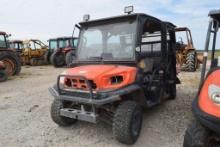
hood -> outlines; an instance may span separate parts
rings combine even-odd
[[[137,70],[135,67],[126,66],[114,65],[87,65],[85,66],[79,66],[74,68],[68,69],[65,73],[66,75],[75,76],[82,76],[89,80],[93,81],[96,85],[97,89],[103,89],[110,88],[108,89],[117,88],[133,83],[134,82],[136,78],[136,74]]]

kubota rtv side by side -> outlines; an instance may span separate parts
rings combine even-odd
[[[67,126],[75,123],[77,120],[95,123],[100,120],[104,121],[112,125],[113,134],[117,140],[125,144],[134,144],[139,136],[142,124],[142,108],[149,108],[162,102],[168,99],[175,99],[176,95],[176,84],[177,80],[176,73],[176,62],[175,49],[176,45],[174,25],[168,22],[162,21],[154,17],[145,14],[135,13],[134,14],[124,15],[113,17],[94,20],[89,20],[87,15],[84,17],[84,21],[80,23],[80,29],[79,42],[76,54],[76,59],[74,63],[74,67],[67,70],[57,77],[57,84],[48,90],[55,98],[51,106],[51,116],[54,122],[61,126]]]
[[[211,19],[210,19],[207,36],[205,46],[204,56],[203,67],[201,74],[201,78],[199,92],[198,90],[197,96],[194,100],[192,104],[192,108],[194,115],[197,118],[189,126],[186,131],[184,139],[184,147],[220,147],[220,57],[216,54],[216,50],[217,34],[219,30],[220,26],[220,10],[210,11],[209,15]],[[208,53],[211,53],[211,64],[210,68],[207,73],[206,67],[208,62],[207,59]],[[208,50],[211,49],[211,51]]]

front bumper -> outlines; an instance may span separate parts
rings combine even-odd
[[[56,87],[53,87],[49,88],[49,91],[53,97],[60,100],[69,101],[77,103],[84,104],[96,105],[98,106],[110,103],[121,100],[121,97],[119,96],[123,95],[128,94],[141,88],[137,85],[130,85],[123,88],[117,90],[106,92],[101,92],[96,94],[91,94],[85,93],[89,96],[85,97],[79,96],[83,94],[81,92],[81,94],[77,96],[78,95],[72,95],[70,94],[75,92],[64,93],[60,92]],[[98,94],[98,99],[97,97]]]
[[[192,108],[193,112],[198,120],[199,120],[200,123],[211,130],[212,131],[219,135],[220,135],[220,118],[218,118],[214,116],[210,115],[206,113],[200,109],[198,104],[198,100],[197,98],[193,101],[192,106]]]

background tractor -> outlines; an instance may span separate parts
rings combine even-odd
[[[44,55],[48,49],[48,48],[44,43],[39,40],[33,39],[29,39],[31,40],[26,40],[23,42],[24,46],[24,48],[21,54],[20,55],[22,62],[23,65],[28,65],[35,66],[45,64],[44,59]]]
[[[9,43],[10,50],[11,49],[16,52],[17,52],[18,56],[19,55],[21,54],[24,47],[23,45],[23,41],[21,40],[10,40]]]
[[[69,66],[71,64],[75,57],[75,55],[78,39],[75,37],[60,37],[58,38],[57,39],[57,49],[55,50],[54,51],[51,56],[50,60],[52,64],[56,67],[61,67],[65,65]]]
[[[21,64],[19,58],[16,53],[17,52],[14,52],[11,48],[10,50],[8,44],[7,40],[7,37],[10,35],[8,35],[4,32],[0,32],[0,62],[1,60],[4,64],[5,68],[5,70],[8,76],[16,75],[20,73],[21,69]]]
[[[177,40],[178,39],[179,39],[177,42],[177,47],[176,56],[177,64],[180,66],[181,70],[193,72],[200,66],[198,66],[201,62],[202,64],[202,54],[198,54],[195,48],[194,47],[193,41],[190,29],[186,27],[180,27],[175,29],[176,33]]]
[[[51,57],[52,53],[53,55],[54,50],[58,49],[59,47],[58,46],[58,42],[57,38],[52,38],[48,40],[49,44],[48,50],[46,52],[44,56],[44,58],[45,62],[49,63],[53,63],[50,61]]]

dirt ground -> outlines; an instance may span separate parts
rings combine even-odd
[[[0,133],[0,146],[4,147],[7,146],[46,146],[68,146],[77,147],[82,146],[107,147],[126,146],[117,142],[113,137],[111,129],[111,126],[101,122],[96,125],[84,122],[78,122],[72,126],[64,128],[60,127],[53,123],[50,117],[50,106],[53,99],[48,90],[48,88],[56,82],[57,75],[66,69],[62,68],[56,69],[51,66],[41,66],[37,67],[23,67],[20,76],[11,77],[7,82],[0,83]],[[199,72],[193,73],[188,73],[182,72],[179,76],[183,84],[178,85],[177,92],[177,96],[176,100],[171,100],[151,109],[145,111],[142,129],[140,136],[137,142],[134,146],[141,147],[182,147],[183,137],[187,125],[192,118],[191,109],[191,103],[196,93],[198,85]]]

